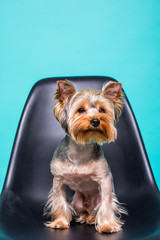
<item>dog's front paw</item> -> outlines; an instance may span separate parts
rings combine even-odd
[[[68,229],[70,225],[68,221],[64,218],[58,218],[53,221],[45,223],[45,226],[53,229],[57,228],[58,229]]]
[[[96,226],[96,230],[100,233],[111,233],[118,232],[122,230],[121,225],[115,222],[111,223],[113,222],[109,223],[103,223],[99,224]]]

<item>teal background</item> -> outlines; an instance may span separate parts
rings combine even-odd
[[[13,143],[20,116],[25,102],[32,85],[41,78],[59,76],[92,75],[99,75],[110,76],[115,78],[122,83],[133,109],[140,128],[151,164],[158,186],[160,187],[160,143],[159,139],[160,133],[160,13],[160,0],[121,0],[117,1],[109,0],[37,0],[6,0],[0,2],[0,117],[0,190],[1,190],[6,172]]]

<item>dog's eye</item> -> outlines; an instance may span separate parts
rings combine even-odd
[[[81,113],[85,112],[85,109],[84,108],[80,108],[79,107],[78,112]]]
[[[105,113],[105,110],[102,108],[100,108],[99,111],[101,113]]]

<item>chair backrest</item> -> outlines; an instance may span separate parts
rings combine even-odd
[[[95,89],[101,89],[104,82],[116,80],[108,77],[71,77],[61,78],[50,78],[41,80],[34,85],[30,93],[24,108],[16,135],[9,166],[3,190],[11,190],[20,195],[27,200],[41,203],[45,202],[52,184],[52,176],[50,172],[50,163],[54,151],[56,147],[65,134],[60,125],[55,118],[53,114],[52,98],[57,88],[56,80],[70,79],[74,83],[79,90],[92,88]],[[124,99],[124,110],[117,125],[118,133],[118,138],[114,143],[106,144],[103,147],[107,159],[112,171],[114,182],[116,192],[120,198],[124,200],[133,194],[138,194],[145,189],[152,188],[157,188],[152,173],[141,137],[134,116],[127,98]]]

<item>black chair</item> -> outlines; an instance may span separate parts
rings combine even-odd
[[[3,189],[0,199],[0,239],[13,239],[20,240],[24,239],[57,240],[102,240],[104,239],[109,240],[160,239],[160,195],[154,179],[143,143],[137,124],[127,98],[125,98],[125,103],[124,110],[117,125],[118,133],[118,138],[115,143],[105,144],[103,148],[108,160],[113,176],[116,193],[120,201],[126,204],[129,215],[124,217],[125,224],[121,232],[110,234],[100,234],[96,231],[94,226],[89,226],[84,224],[72,223],[70,229],[62,230],[53,230],[49,229],[44,226],[43,208],[52,184],[52,176],[50,172],[50,163],[54,151],[59,141],[63,138],[65,134],[60,125],[56,120],[53,114],[52,98],[57,88],[56,81],[66,79],[61,77],[44,79],[35,84],[30,93],[24,108],[17,132]],[[78,89],[90,89],[88,88],[100,89],[105,81],[115,80],[108,77],[66,77],[70,80],[74,82]]]

